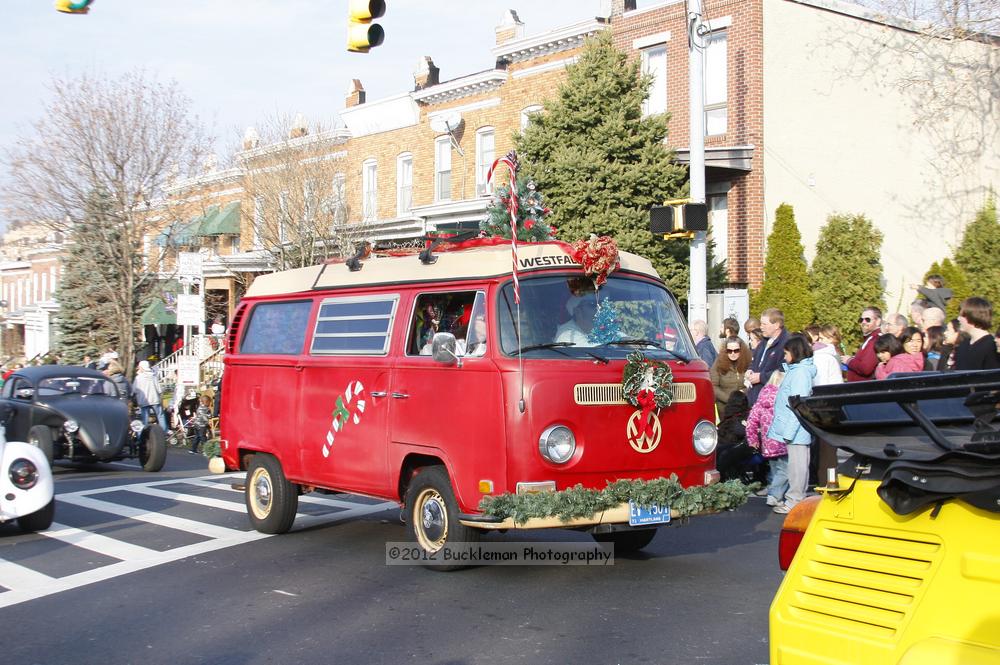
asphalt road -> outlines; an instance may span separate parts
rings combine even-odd
[[[5,663],[139,664],[174,663],[432,663],[443,665],[474,663],[694,663],[732,665],[768,663],[767,608],[782,577],[775,560],[780,519],[757,498],[740,510],[662,529],[649,548],[636,556],[617,557],[613,566],[483,566],[445,574],[413,566],[385,566],[385,542],[407,540],[397,510],[372,500],[337,495],[302,504],[294,532],[266,538],[252,531],[242,510],[242,495],[228,488],[233,479],[208,476],[203,459],[171,449],[165,472],[144,475],[139,469],[57,466],[56,536],[19,533],[15,524],[0,526],[0,643]],[[591,542],[584,533],[555,531],[494,534],[489,540]]]

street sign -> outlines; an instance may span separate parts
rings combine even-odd
[[[202,296],[198,294],[177,294],[177,307],[176,320],[178,325],[187,326],[198,326],[203,325],[205,319],[204,308],[204,302]]]
[[[202,254],[195,252],[182,252],[178,254],[177,263],[177,273],[179,278],[197,279],[201,279],[203,275]]]
[[[199,360],[197,356],[181,355],[177,357],[177,381],[179,385],[190,385],[197,386],[199,383]]]

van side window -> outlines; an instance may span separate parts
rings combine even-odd
[[[432,338],[436,332],[447,332],[453,334],[458,342],[458,350],[460,355],[464,353],[466,340],[474,312],[474,305],[478,305],[478,313],[485,319],[485,294],[481,292],[469,291],[465,292],[443,292],[422,294],[417,297],[408,337],[407,355],[431,355]],[[480,334],[484,334],[485,329],[481,328]],[[479,353],[486,352],[484,347]]]
[[[387,355],[392,325],[399,298],[398,294],[373,296],[336,298],[325,299],[321,305],[312,342],[311,354]]]
[[[240,348],[241,354],[263,354],[296,355],[302,353],[308,321],[312,306],[312,301],[261,303],[257,304],[251,312],[249,323],[244,334]]]

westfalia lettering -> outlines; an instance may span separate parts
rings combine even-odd
[[[575,266],[579,266],[570,256],[564,255],[555,255],[551,256],[529,257],[519,259],[519,269],[528,269],[537,267],[558,266],[565,266],[563,265]]]

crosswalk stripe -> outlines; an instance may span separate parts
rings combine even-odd
[[[0,559],[0,585],[12,591],[0,594],[0,600],[9,593],[20,590],[46,586],[51,584],[57,579],[15,563]]]
[[[242,531],[213,525],[206,523],[122,505],[78,495],[58,495],[56,499],[83,507],[124,517],[135,519],[156,525],[197,534],[211,538],[232,538],[245,532]]]
[[[189,503],[236,512],[245,512],[245,507],[243,504],[207,497],[165,490],[153,487],[132,487],[127,491],[135,493]]]
[[[295,528],[307,528],[319,525],[323,525],[360,517],[366,515],[380,512],[398,506],[393,502],[385,502],[380,504],[368,505],[363,505],[355,504],[354,508],[346,510],[333,514],[313,515],[297,513],[295,523]]]
[[[54,522],[49,529],[43,532],[44,536],[51,538],[107,556],[122,560],[138,560],[158,557],[160,553],[155,550],[135,545],[119,540]]]

